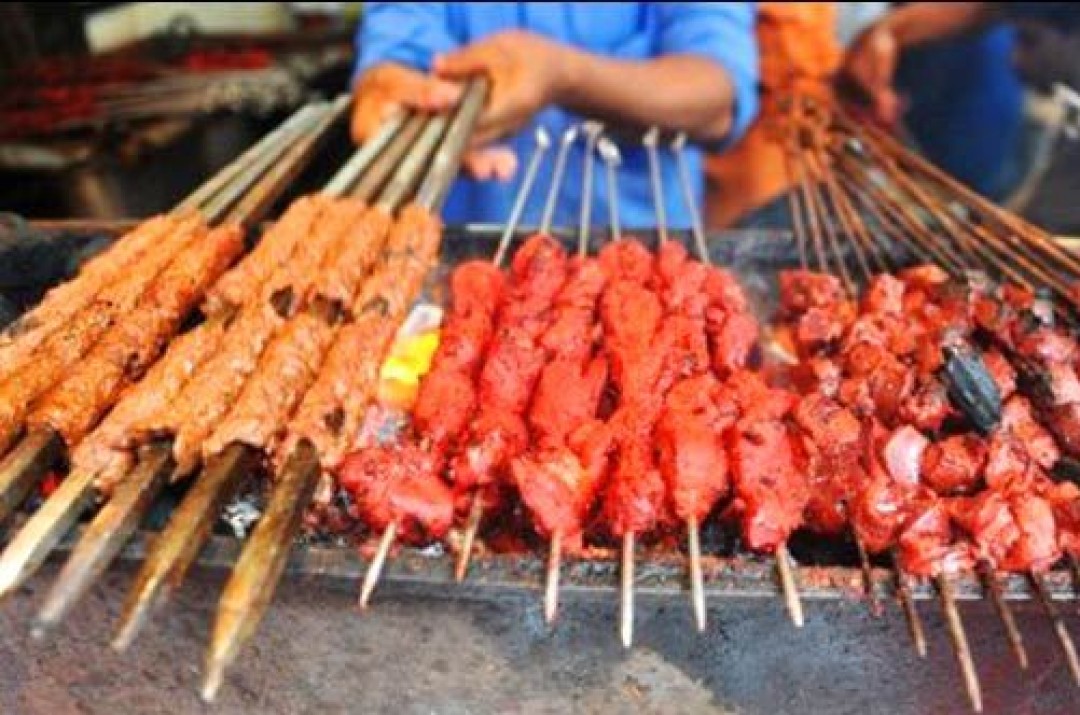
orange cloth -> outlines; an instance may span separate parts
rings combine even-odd
[[[807,91],[828,92],[828,80],[840,64],[842,53],[836,33],[837,10],[835,2],[760,2],[756,29],[759,48],[761,76],[761,108],[759,117],[740,141],[721,154],[706,157],[705,223],[711,228],[730,227],[748,213],[766,204],[786,191],[789,184],[782,147],[776,140],[777,132],[771,124],[780,116],[776,101],[781,94],[795,88]]]

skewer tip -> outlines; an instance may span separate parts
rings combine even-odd
[[[207,671],[200,692],[201,699],[206,703],[212,703],[215,699],[224,679],[225,665],[224,661],[213,659],[207,663]]]
[[[692,517],[687,522],[687,530],[692,600],[695,622],[698,632],[704,632],[706,628],[706,614],[700,544],[700,533],[697,519]]]
[[[581,130],[580,125],[575,124],[568,127],[563,133],[560,141],[563,146],[567,146],[573,143],[576,139]]]
[[[462,543],[455,566],[454,580],[459,583],[463,582],[466,578],[476,537],[478,533],[483,514],[483,506],[481,496],[478,491],[474,496],[463,536]]]
[[[685,131],[677,133],[671,144],[673,150],[677,152],[682,151],[685,147],[687,143],[687,135]]]
[[[369,566],[364,578],[358,603],[359,609],[364,612],[368,607],[370,598],[377,584],[390,549],[396,537],[397,525],[392,521],[384,531],[379,544],[378,549]]]
[[[561,536],[560,532],[555,532],[551,539],[545,583],[544,608],[545,623],[552,625],[556,618],[558,606],[560,568],[561,562]]]
[[[803,628],[805,621],[804,613],[795,578],[794,569],[790,555],[786,546],[781,546],[776,553],[776,563],[779,574],[781,587],[786,607],[793,625],[797,628]]]
[[[621,162],[621,155],[617,146],[614,141],[605,136],[600,138],[598,144],[598,151],[602,159],[605,163],[615,167],[619,166]]]
[[[635,541],[633,533],[627,533],[623,538],[622,545],[620,619],[620,637],[623,647],[627,649],[632,648],[634,617],[634,559]]]
[[[549,133],[544,126],[538,126],[535,133],[535,143],[539,149],[546,150],[551,146],[551,138]]]

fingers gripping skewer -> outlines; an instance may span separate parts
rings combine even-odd
[[[976,670],[964,626],[958,610],[952,583],[947,575],[942,574],[935,579],[946,617],[946,621],[966,688],[974,712],[982,712],[982,700],[981,687]]]
[[[501,267],[505,261],[510,244],[522,218],[529,197],[544,156],[551,145],[550,136],[544,128],[540,127],[536,131],[535,146],[509,217],[492,260],[495,266]],[[483,516],[482,494],[478,490],[473,496],[467,521],[464,529],[462,543],[455,566],[455,581],[462,582],[466,576],[473,548]],[[565,164],[565,152],[576,135],[576,129],[571,129],[563,137],[560,157]],[[549,197],[555,196],[557,183],[553,183]],[[554,211],[554,202],[548,204]]]

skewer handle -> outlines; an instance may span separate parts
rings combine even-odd
[[[491,86],[490,80],[486,77],[478,77],[470,80],[459,104],[459,108],[448,130],[442,146],[432,162],[430,170],[417,194],[416,202],[434,212],[440,209],[458,172],[479,115],[487,101]]]

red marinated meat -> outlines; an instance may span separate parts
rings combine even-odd
[[[1046,497],[1050,502],[1053,510],[1057,531],[1059,548],[1075,557],[1080,555],[1080,487],[1070,482],[1055,483],[1046,493]]]
[[[947,389],[941,381],[934,378],[919,380],[914,390],[901,404],[898,417],[901,421],[926,432],[935,432],[941,429],[945,421],[956,414],[949,399]]]
[[[559,447],[516,458],[511,464],[512,476],[534,526],[541,536],[548,538],[558,532],[563,539],[566,550],[572,552],[579,550],[582,534],[590,509],[596,498],[600,483],[601,470],[587,468],[571,450],[565,447]]]
[[[988,350],[983,353],[983,360],[988,372],[996,385],[1003,401],[1007,400],[1016,392],[1016,371],[1004,356],[996,350]]]
[[[628,534],[649,533],[663,522],[665,516],[663,512],[665,493],[665,482],[653,461],[650,443],[635,440],[622,443],[607,488],[603,504],[603,518],[613,536],[620,539]]]
[[[735,404],[743,422],[778,420],[790,413],[798,400],[797,396],[787,390],[770,387],[758,373],[742,369],[733,373],[726,379],[717,392],[717,404]]]
[[[846,294],[842,283],[836,276],[803,270],[780,271],[778,276],[780,298],[782,311],[789,316],[797,316],[805,313],[812,307],[830,309],[846,299]]]
[[[1050,469],[1060,458],[1060,451],[1051,433],[1035,420],[1030,401],[1016,394],[1004,404],[1000,429],[1013,436],[1033,461],[1043,469]]]
[[[803,461],[786,426],[780,421],[757,421],[727,432],[727,443],[732,477],[741,523],[743,537],[748,547],[755,550],[771,552],[783,544],[799,526],[809,498],[809,489]]]
[[[710,324],[710,346],[712,350],[714,371],[722,375],[744,368],[747,364],[759,337],[759,327],[757,321],[751,314],[743,312],[732,312],[727,314],[719,325]]]
[[[481,413],[473,424],[469,441],[453,461],[451,476],[456,490],[460,492],[470,490],[478,486],[487,486],[500,477],[502,468],[507,464],[507,460],[521,453],[528,447],[528,432],[522,417],[515,413],[503,410],[491,410]]]
[[[1076,341],[1064,334],[1051,328],[1039,328],[1016,337],[1015,344],[1017,351],[1021,356],[1036,360],[1044,365],[1050,365],[1055,363],[1070,364],[1076,359],[1077,351]]]
[[[653,257],[649,250],[639,241],[631,239],[623,239],[605,245],[599,252],[599,260],[603,270],[609,282],[626,281],[640,285],[645,285],[653,278]]]
[[[858,492],[850,508],[850,516],[854,528],[867,550],[872,553],[879,553],[887,550],[894,545],[895,541],[908,517],[908,506],[910,491],[891,480],[883,471],[872,475]]]
[[[956,573],[969,570],[974,564],[974,554],[970,544],[955,541],[951,522],[945,501],[935,498],[918,501],[913,510],[913,516],[903,530],[898,541],[898,553],[901,567],[905,572],[920,576],[934,577],[944,573]]]
[[[865,291],[861,307],[862,312],[877,315],[901,315],[903,311],[903,301],[905,289],[905,284],[899,279],[888,274],[879,274],[871,280]]]
[[[1015,437],[1000,430],[990,438],[987,450],[987,458],[983,476],[988,487],[1004,494],[1015,493],[1023,493],[1029,491],[1041,475],[1041,471],[1028,454],[1023,444]]]
[[[521,414],[527,409],[536,381],[546,361],[546,353],[535,344],[533,337],[525,329],[509,328],[500,331],[496,336],[488,353],[479,381],[479,400],[484,410],[500,409]]]
[[[805,434],[809,436],[819,450],[848,453],[855,452],[856,458],[861,436],[861,426],[852,413],[835,401],[821,394],[810,394],[800,399],[794,410],[794,418],[796,423]]]
[[[976,490],[986,461],[987,447],[981,438],[973,434],[962,434],[950,436],[929,446],[923,454],[922,463],[922,481],[941,496],[972,493]]]
[[[397,524],[399,531],[398,539],[410,543],[422,543],[443,538],[453,522],[453,494],[438,477],[433,453],[415,446],[395,446],[363,449],[346,457],[340,468],[339,483],[354,499],[357,514],[372,530],[383,531],[392,523]]]
[[[709,311],[721,311],[725,313],[744,313],[749,311],[749,303],[745,292],[733,273],[718,267],[709,267],[705,285],[705,292],[709,299]]]
[[[1005,558],[1021,536],[1020,530],[1010,509],[1008,500],[996,491],[986,490],[972,497],[957,497],[948,500],[948,509],[953,522],[964,531],[974,546],[977,556],[995,567]]]
[[[607,379],[607,360],[599,356],[586,363],[576,360],[558,359],[546,365],[534,393],[529,414],[529,423],[538,442],[543,447],[553,447],[565,444],[571,432],[595,416]]]
[[[916,289],[932,293],[942,286],[948,283],[951,279],[950,275],[942,268],[933,264],[926,264],[902,270],[898,275],[899,279],[910,289]]]
[[[1013,547],[999,564],[1000,568],[1008,571],[1041,573],[1052,567],[1061,557],[1054,517],[1053,509],[1048,501],[1034,494],[1015,495],[1010,500],[1010,509],[1019,528],[1020,535]]]
[[[715,379],[708,375],[685,379],[673,387],[668,394],[664,412],[658,423],[655,437],[657,445],[659,469],[666,482],[670,501],[676,518],[685,521],[695,517],[699,522],[707,516],[716,502],[729,488],[727,461],[720,435],[721,416],[712,400],[716,387]]]
[[[1061,449],[1072,456],[1080,456],[1080,402],[1066,405],[1056,405],[1047,410],[1046,422],[1053,432]]]
[[[428,440],[436,451],[443,452],[450,442],[466,432],[469,421],[474,415],[477,404],[476,389],[472,378],[467,374],[454,370],[435,369],[424,378],[412,416],[418,432]]]
[[[657,344],[656,349],[665,353],[666,357],[664,370],[666,381],[670,383],[677,379],[693,376],[707,370],[709,366],[709,350],[702,322],[680,314],[666,316],[656,340]]]
[[[800,393],[805,394],[816,392],[828,397],[836,399],[842,378],[842,373],[839,366],[833,361],[819,356],[802,361],[797,365],[793,367],[790,373],[794,386]]]

